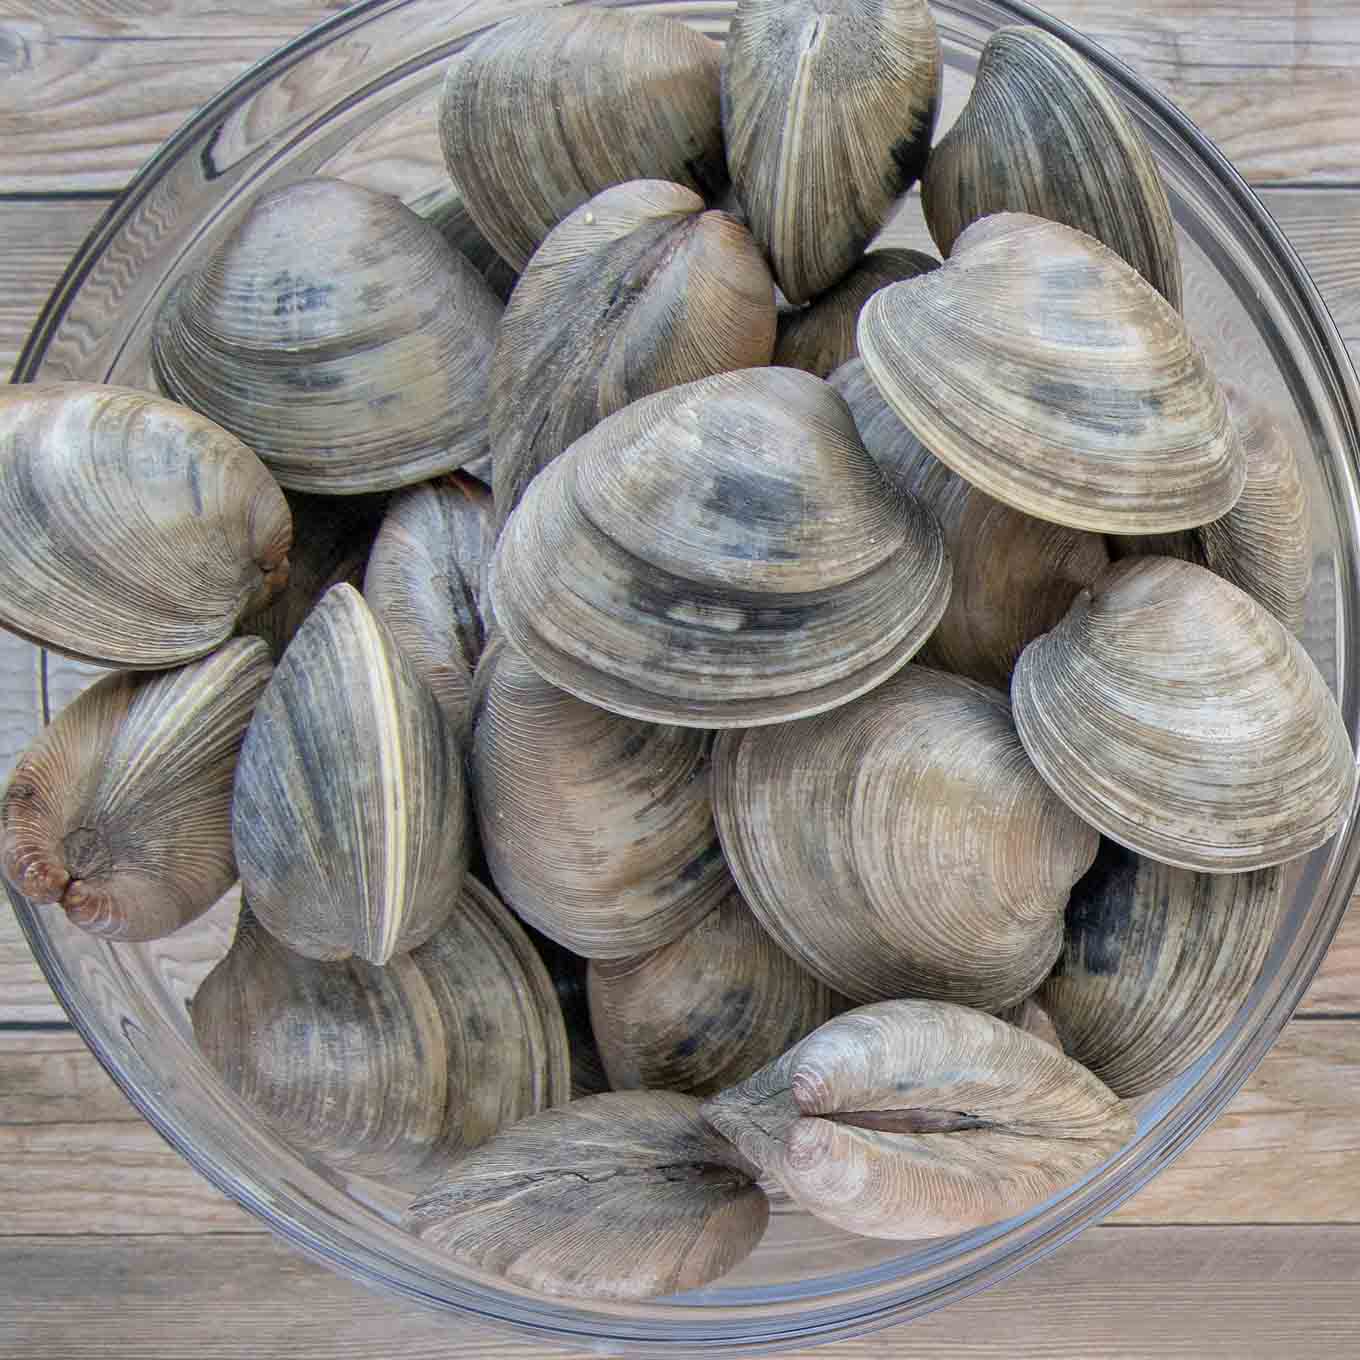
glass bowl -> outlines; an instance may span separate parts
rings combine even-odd
[[[1290,905],[1265,974],[1216,1048],[1179,1080],[1139,1104],[1139,1136],[1114,1162],[1024,1217],[958,1238],[903,1244],[852,1238],[782,1208],[754,1258],[710,1289],[629,1307],[546,1300],[457,1268],[399,1230],[400,1193],[335,1172],[282,1144],[220,1082],[194,1049],[186,1001],[230,941],[235,903],[230,899],[171,939],[144,946],[111,946],[69,927],[60,913],[13,904],[41,966],[84,1039],[142,1113],[203,1174],[297,1247],[352,1277],[409,1299],[557,1342],[637,1354],[778,1350],[857,1334],[913,1317],[1010,1276],[1109,1212],[1184,1149],[1218,1113],[1268,1049],[1306,988],[1339,923],[1358,871],[1353,820],[1333,843],[1292,868]],[[149,325],[165,293],[224,237],[257,194],[314,173],[333,174],[411,199],[445,182],[433,116],[444,65],[472,36],[507,15],[534,7],[500,0],[376,0],[341,13],[248,72],[169,142],[95,228],[47,305],[18,364],[16,380],[79,379],[153,388],[148,365]],[[1360,390],[1340,338],[1292,248],[1229,164],[1181,114],[1116,61],[1063,26],[1014,0],[940,0],[935,5],[947,64],[942,132],[966,97],[981,46],[995,27],[1020,20],[1057,31],[1099,68],[1146,134],[1165,176],[1185,258],[1187,320],[1219,371],[1268,401],[1293,438],[1312,490],[1317,554],[1305,642],[1335,690],[1354,740],[1358,695],[1346,661],[1358,641],[1356,449],[1360,448]],[[93,670],[9,640],[3,662],[33,676],[33,732],[92,678]],[[720,37],[733,6],[726,2],[619,5],[668,15]],[[893,235],[921,242],[920,209],[909,200]]]

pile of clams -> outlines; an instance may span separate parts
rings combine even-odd
[[[437,124],[453,181],[411,204],[330,178],[304,179],[264,195],[165,300],[153,333],[157,394],[74,383],[8,388],[0,403],[0,624],[46,647],[112,668],[23,754],[0,798],[0,869],[14,889],[110,941],[147,941],[187,925],[239,879],[244,902],[234,943],[191,1002],[200,1052],[248,1109],[300,1155],[400,1188],[408,1231],[469,1269],[546,1295],[628,1300],[704,1287],[759,1244],[775,1194],[851,1233],[906,1240],[956,1235],[1023,1214],[1111,1162],[1137,1133],[1131,1099],[1184,1075],[1216,1044],[1259,978],[1284,907],[1286,866],[1338,834],[1356,798],[1356,763],[1337,703],[1299,640],[1311,561],[1307,488],[1271,410],[1219,383],[1181,316],[1181,266],[1167,195],[1141,133],[1087,62],[1044,31],[1008,27],[987,42],[969,106],[934,148],[941,47],[924,0],[740,0],[725,47],[672,20],[576,7],[506,18],[449,63]],[[940,258],[868,246],[917,179]]]

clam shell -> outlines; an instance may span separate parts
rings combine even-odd
[[[1005,696],[967,680],[913,665],[853,703],[800,723],[723,733],[715,744],[712,782],[715,819],[729,865],[744,899],[779,944],[828,985],[858,1002],[914,995],[998,1009],[1029,996],[1048,973],[1061,945],[1063,908],[1069,892],[1096,854],[1097,837],[1046,787],[1022,750]]]
[[[856,326],[861,308],[875,292],[889,284],[911,278],[938,268],[940,262],[917,250],[890,248],[868,252],[839,282],[805,308],[788,310],[779,314],[777,336],[772,362],[776,365],[801,369],[822,378],[856,356]]]
[[[496,508],[502,525],[535,474],[602,419],[643,396],[718,373],[769,364],[775,339],[774,287],[766,263],[745,227],[725,212],[705,212],[702,198],[678,184],[642,179],[603,190],[552,230],[526,267],[499,327],[492,366],[490,423]]]
[[[1141,131],[1093,67],[1061,39],[1036,27],[1010,26],[995,31],[983,48],[970,98],[951,129],[933,149],[921,182],[922,205],[932,238],[947,257],[963,229],[980,218],[999,212],[1024,212],[1071,226],[1103,242],[1132,266],[1178,311],[1182,303],[1182,274],[1174,224],[1160,172]]]
[[[1018,655],[1029,641],[1057,625],[1080,589],[1089,586],[1111,560],[1104,537],[1033,518],[998,502],[959,477],[926,450],[886,403],[858,358],[839,368],[828,380],[847,402],[866,448],[890,482],[920,499],[940,520],[952,566],[952,586],[948,607],[916,660],[1006,690]]]
[[[486,574],[494,542],[492,495],[484,485],[458,472],[418,487],[407,489],[393,498],[377,536],[362,585],[370,609],[385,623],[410,663],[433,692],[454,730],[461,732],[466,726],[472,676],[481,654],[486,628],[482,615]]]
[[[1061,1052],[1065,1050],[1054,1022],[1042,1005],[1032,996],[1013,1006],[1005,1008],[998,1012],[998,1018],[1050,1044]]]
[[[1114,539],[1114,556],[1157,555],[1177,557],[1208,568],[1251,595],[1297,636],[1302,633],[1312,568],[1312,551],[1308,494],[1292,445],[1271,413],[1240,388],[1225,383],[1230,413],[1243,444],[1246,462],[1246,483],[1240,499],[1224,516],[1197,528],[1172,535]]]
[[[768,1221],[769,1205],[744,1157],[700,1121],[698,1100],[674,1093],[635,1091],[592,1096],[516,1123],[456,1163],[439,1183],[416,1199],[402,1220],[407,1229],[456,1260],[542,1294],[614,1300],[638,1299],[695,1289],[714,1280],[744,1259],[758,1243]]]
[[[432,693],[357,591],[343,583],[328,592],[294,637],[256,708],[238,763],[232,814],[234,844],[243,888],[261,924],[288,947],[310,958],[336,960],[355,954],[377,965],[422,943],[438,929],[455,904],[468,858],[468,808],[458,742]]]
[[[756,1164],[773,1173],[800,1206],[838,1227],[867,1236],[894,1239],[930,1238],[984,1227],[1024,1212],[1081,1179],[1115,1154],[1135,1133],[1134,1120],[1112,1091],[1050,1044],[984,1013],[938,1002],[901,1000],[860,1007],[829,1022],[759,1073],[704,1105],[703,1117]]]
[[[406,1176],[482,1143],[499,1128],[569,1097],[566,1036],[551,984],[522,931],[495,897],[470,877],[465,879],[457,910],[426,945],[379,968],[357,959],[324,963],[290,952],[244,910],[232,948],[204,981],[190,1006],[197,1042],[229,1087],[255,1108],[283,1138],[337,1168],[377,1176]]]
[[[1143,1094],[1182,1074],[1216,1045],[1260,977],[1283,913],[1285,873],[1277,867],[1238,874],[1206,874],[1165,866],[1105,840],[1093,867],[1075,888],[1068,908],[1065,948],[1039,996],[1069,1053],[1125,1099]]]
[[[765,368],[720,375],[645,398],[604,421],[538,476],[509,522],[498,545],[493,592],[498,624],[544,678],[595,705],[650,721],[716,728],[783,721],[845,703],[899,669],[924,641],[948,601],[948,565],[938,524],[918,503],[892,493],[862,447],[847,407],[825,382],[794,370]]]
[[[727,39],[722,70],[723,127],[733,186],[755,237],[768,251],[779,288],[795,304],[809,301],[844,277],[888,218],[896,199],[913,185],[924,166],[934,130],[942,76],[942,55],[934,20],[925,0],[738,0]]]
[[[592,961],[589,968],[589,996],[592,1025],[612,1087],[617,1090],[641,1088],[675,1090],[701,1097],[714,1094],[750,1075],[846,1006],[845,1002],[775,945],[734,890],[697,925],[661,949],[628,958]]]
[[[236,638],[200,662],[154,675],[121,673],[105,677],[75,699],[19,759],[0,798],[0,869],[15,888],[38,903],[60,902],[70,921],[92,934],[120,941],[145,941],[168,935],[209,909],[236,881],[229,810],[237,756],[253,709],[270,676],[271,665],[263,642]]]
[[[591,1025],[587,991],[588,961],[529,926],[525,926],[526,932],[549,974],[565,1021],[570,1057],[572,1099],[606,1092],[610,1087]]]
[[[449,65],[440,102],[439,131],[445,159],[474,224],[514,270],[522,270],[554,225],[602,189],[642,177],[676,181],[714,201],[727,184],[720,111],[720,46],[677,20],[579,6],[505,18],[471,44]]]
[[[732,889],[717,840],[707,782],[709,739],[704,732],[624,718],[587,704],[543,680],[515,650],[496,639],[487,650],[475,681],[470,771],[481,836],[492,878],[510,906],[533,927],[585,957],[622,957],[658,947],[693,927]]]
[[[1061,624],[1024,650],[1011,684],[1016,724],[1028,755],[1051,788],[1085,820],[1122,845],[1167,864],[1219,874],[1261,868],[1297,857],[1326,842],[1345,822],[1355,791],[1355,763],[1342,715],[1315,666],[1296,639],[1248,595],[1199,566],[1168,558],[1131,558],[1115,563],[1076,601]]]
[[[253,447],[283,487],[335,496],[377,492],[419,482],[479,457],[487,448],[487,397],[491,354],[501,306],[476,270],[430,225],[394,198],[335,179],[302,180],[257,198],[242,221],[201,270],[166,298],[152,337],[156,379],[168,394],[219,422]]]
[[[859,320],[859,349],[870,375],[894,411],[931,452],[969,482],[1023,513],[1093,532],[1144,534],[1191,528],[1225,514],[1245,486],[1245,457],[1222,392],[1174,308],[1130,266],[1096,240],[1073,229],[1018,213],[988,217],[965,230],[942,269],[879,291],[864,307]]]
[[[467,209],[461,192],[455,183],[425,193],[408,203],[411,209],[437,229],[451,247],[460,253],[482,276],[493,293],[503,302],[507,302],[519,275],[501,257],[477,227]]]
[[[152,669],[178,665],[214,650],[231,635],[238,618],[265,604],[287,581],[291,520],[284,496],[255,455],[232,435],[193,412],[142,392],[91,384],[52,383],[9,387],[0,396],[0,626],[56,651],[103,665]]]

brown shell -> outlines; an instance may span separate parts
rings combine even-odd
[[[768,267],[746,227],[724,212],[705,212],[703,199],[683,186],[656,180],[640,180],[604,189],[552,230],[526,266],[499,327],[492,364],[490,421],[495,502],[502,525],[534,476],[574,441],[607,416],[640,397],[717,373],[769,364],[775,339],[774,287]]]
[[[712,784],[715,816],[727,861],[745,900],[780,945],[829,985],[857,1002],[914,995],[999,1009],[1029,995],[1046,976],[1061,946],[1063,908],[1069,891],[1094,858],[1098,838],[1051,793],[1024,755],[1004,696],[967,680],[913,665],[850,705],[802,722],[722,733],[715,746]]]
[[[588,961],[526,924],[526,932],[552,980],[565,1023],[571,1060],[572,1099],[608,1091],[610,1086],[591,1024],[587,990]]]
[[[706,1285],[743,1260],[759,1242],[768,1220],[769,1205],[747,1160],[700,1120],[698,1100],[674,1093],[633,1091],[592,1096],[516,1123],[456,1163],[438,1183],[415,1200],[403,1219],[407,1229],[460,1262],[546,1295],[626,1300],[676,1293]]]
[[[899,419],[870,379],[861,359],[853,359],[828,379],[849,405],[865,447],[891,482],[919,498],[939,518],[952,564],[953,582],[948,607],[916,660],[1005,690],[1023,646],[1059,623],[1079,590],[1090,585],[1111,560],[1104,537],[1031,517],[998,502],[958,476],[926,450]]]
[[[533,927],[585,957],[623,957],[663,945],[701,920],[732,887],[717,840],[707,782],[709,737],[694,729],[650,724],[598,709],[547,683],[509,646],[497,639],[487,650],[475,680],[470,772],[481,837],[492,877],[507,902]]]
[[[741,1080],[777,1056],[848,1004],[776,946],[734,890],[705,918],[679,938],[657,950],[629,958],[591,961],[589,973],[591,1024],[613,1089],[671,1089],[703,1097]]]
[[[89,933],[120,941],[145,941],[168,935],[211,908],[236,880],[230,813],[234,770],[253,709],[272,671],[265,646],[257,639],[234,639],[203,660],[164,673],[109,675],[78,696],[20,757],[0,798],[0,869],[13,886],[37,903],[61,903],[69,920]]]
[[[979,1228],[1025,1212],[1079,1180],[1115,1154],[1136,1133],[1134,1120],[1112,1091],[1052,1045],[984,1013],[938,1002],[901,1000],[860,1007],[828,1022],[783,1057],[703,1106],[703,1117],[758,1165],[775,1176],[800,1206],[849,1232],[892,1239],[928,1238]]]
[[[449,64],[441,96],[439,131],[445,159],[473,222],[513,269],[522,270],[553,227],[589,198],[611,185],[643,178],[670,179],[715,201],[727,183],[720,112],[720,46],[688,26],[668,18],[577,6],[508,17],[488,29]]]

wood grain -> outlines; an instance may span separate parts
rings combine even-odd
[[[1331,1360],[1360,1352],[1360,1228],[1293,1229],[1243,1227],[1198,1230],[1096,1228],[1010,1282],[910,1324],[815,1350],[782,1353],[784,1360],[877,1360],[891,1355],[926,1360],[1121,1360]],[[427,1360],[578,1360],[583,1353],[492,1333],[467,1321],[378,1296],[264,1237],[16,1238],[0,1241],[0,1278],[22,1285],[0,1291],[0,1331],[8,1356],[176,1360],[188,1354],[207,1360],[286,1353],[294,1360],[370,1360],[375,1355]]]

